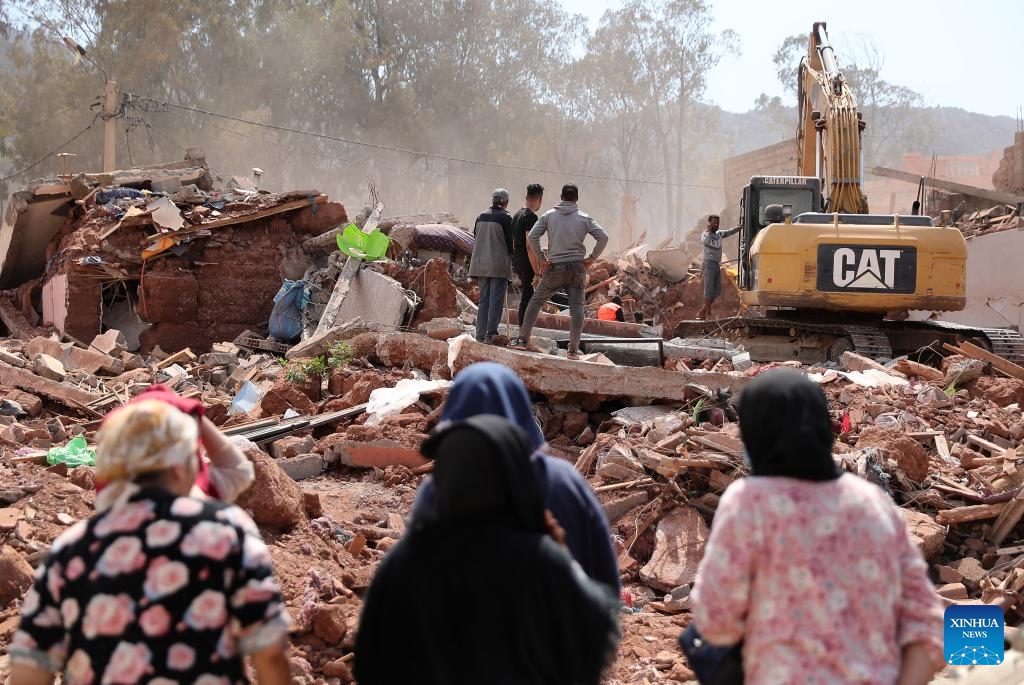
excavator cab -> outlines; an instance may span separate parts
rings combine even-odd
[[[744,188],[740,207],[739,258],[739,285],[741,290],[751,290],[754,286],[754,275],[749,255],[750,247],[758,233],[766,226],[774,222],[764,215],[766,208],[771,205],[778,205],[791,208],[793,217],[808,212],[816,212],[822,209],[821,181],[816,177],[790,176],[755,176],[750,178],[748,185]]]

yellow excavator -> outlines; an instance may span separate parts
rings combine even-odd
[[[1024,361],[1024,339],[1013,330],[976,328],[936,320],[910,321],[908,311],[960,311],[966,304],[966,244],[962,233],[952,225],[946,212],[936,226],[931,217],[913,213],[909,215],[870,214],[863,188],[861,137],[866,126],[828,40],[825,22],[818,22],[811,29],[807,56],[801,60],[798,75],[797,175],[753,176],[743,190],[740,207],[738,286],[742,303],[762,314],[706,321],[683,321],[676,327],[675,336],[726,335],[743,343],[753,358],[763,361],[799,360],[806,363],[837,361],[846,350],[881,360],[929,350],[940,353],[943,344],[969,341],[1013,361]]]

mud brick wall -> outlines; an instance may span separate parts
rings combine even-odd
[[[92,274],[86,274],[75,272],[68,273],[67,308],[64,329],[66,333],[80,340],[91,341],[95,335],[100,334],[101,302],[101,281]]]

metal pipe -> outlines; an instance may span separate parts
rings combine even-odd
[[[826,28],[824,22],[819,22],[814,24],[814,31],[816,35],[818,43],[817,50],[822,63],[823,70],[827,75],[832,76],[836,75],[839,71],[838,64],[832,47],[829,43]]]

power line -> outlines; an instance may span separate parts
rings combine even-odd
[[[0,178],[0,182],[4,182],[21,175],[37,166],[79,138],[92,128],[96,121],[99,115],[95,115],[91,123],[78,133],[49,152],[42,157],[15,172]]]
[[[342,143],[382,150],[463,163],[555,175],[572,176],[597,180],[664,186],[711,189],[723,189],[720,185],[685,184],[645,179],[632,179],[623,177],[531,167],[464,158],[349,139],[338,136],[267,123],[253,121],[234,116],[147,97],[131,96],[136,99],[148,101],[158,105],[173,107],[192,112],[274,130],[315,137]]]
[[[255,136],[207,122],[199,121],[199,126],[203,127],[207,126],[249,140],[254,140],[302,154],[308,155],[349,164],[366,164],[369,160],[363,160],[348,158],[317,151],[296,147],[261,137]],[[399,175],[412,176],[434,179],[442,178],[475,181],[493,181],[499,183],[506,183],[510,180],[506,177],[471,176],[438,172],[408,170],[373,162],[375,168],[387,170]],[[535,179],[522,178],[517,181],[530,182]],[[177,114],[168,110],[166,113]]]

